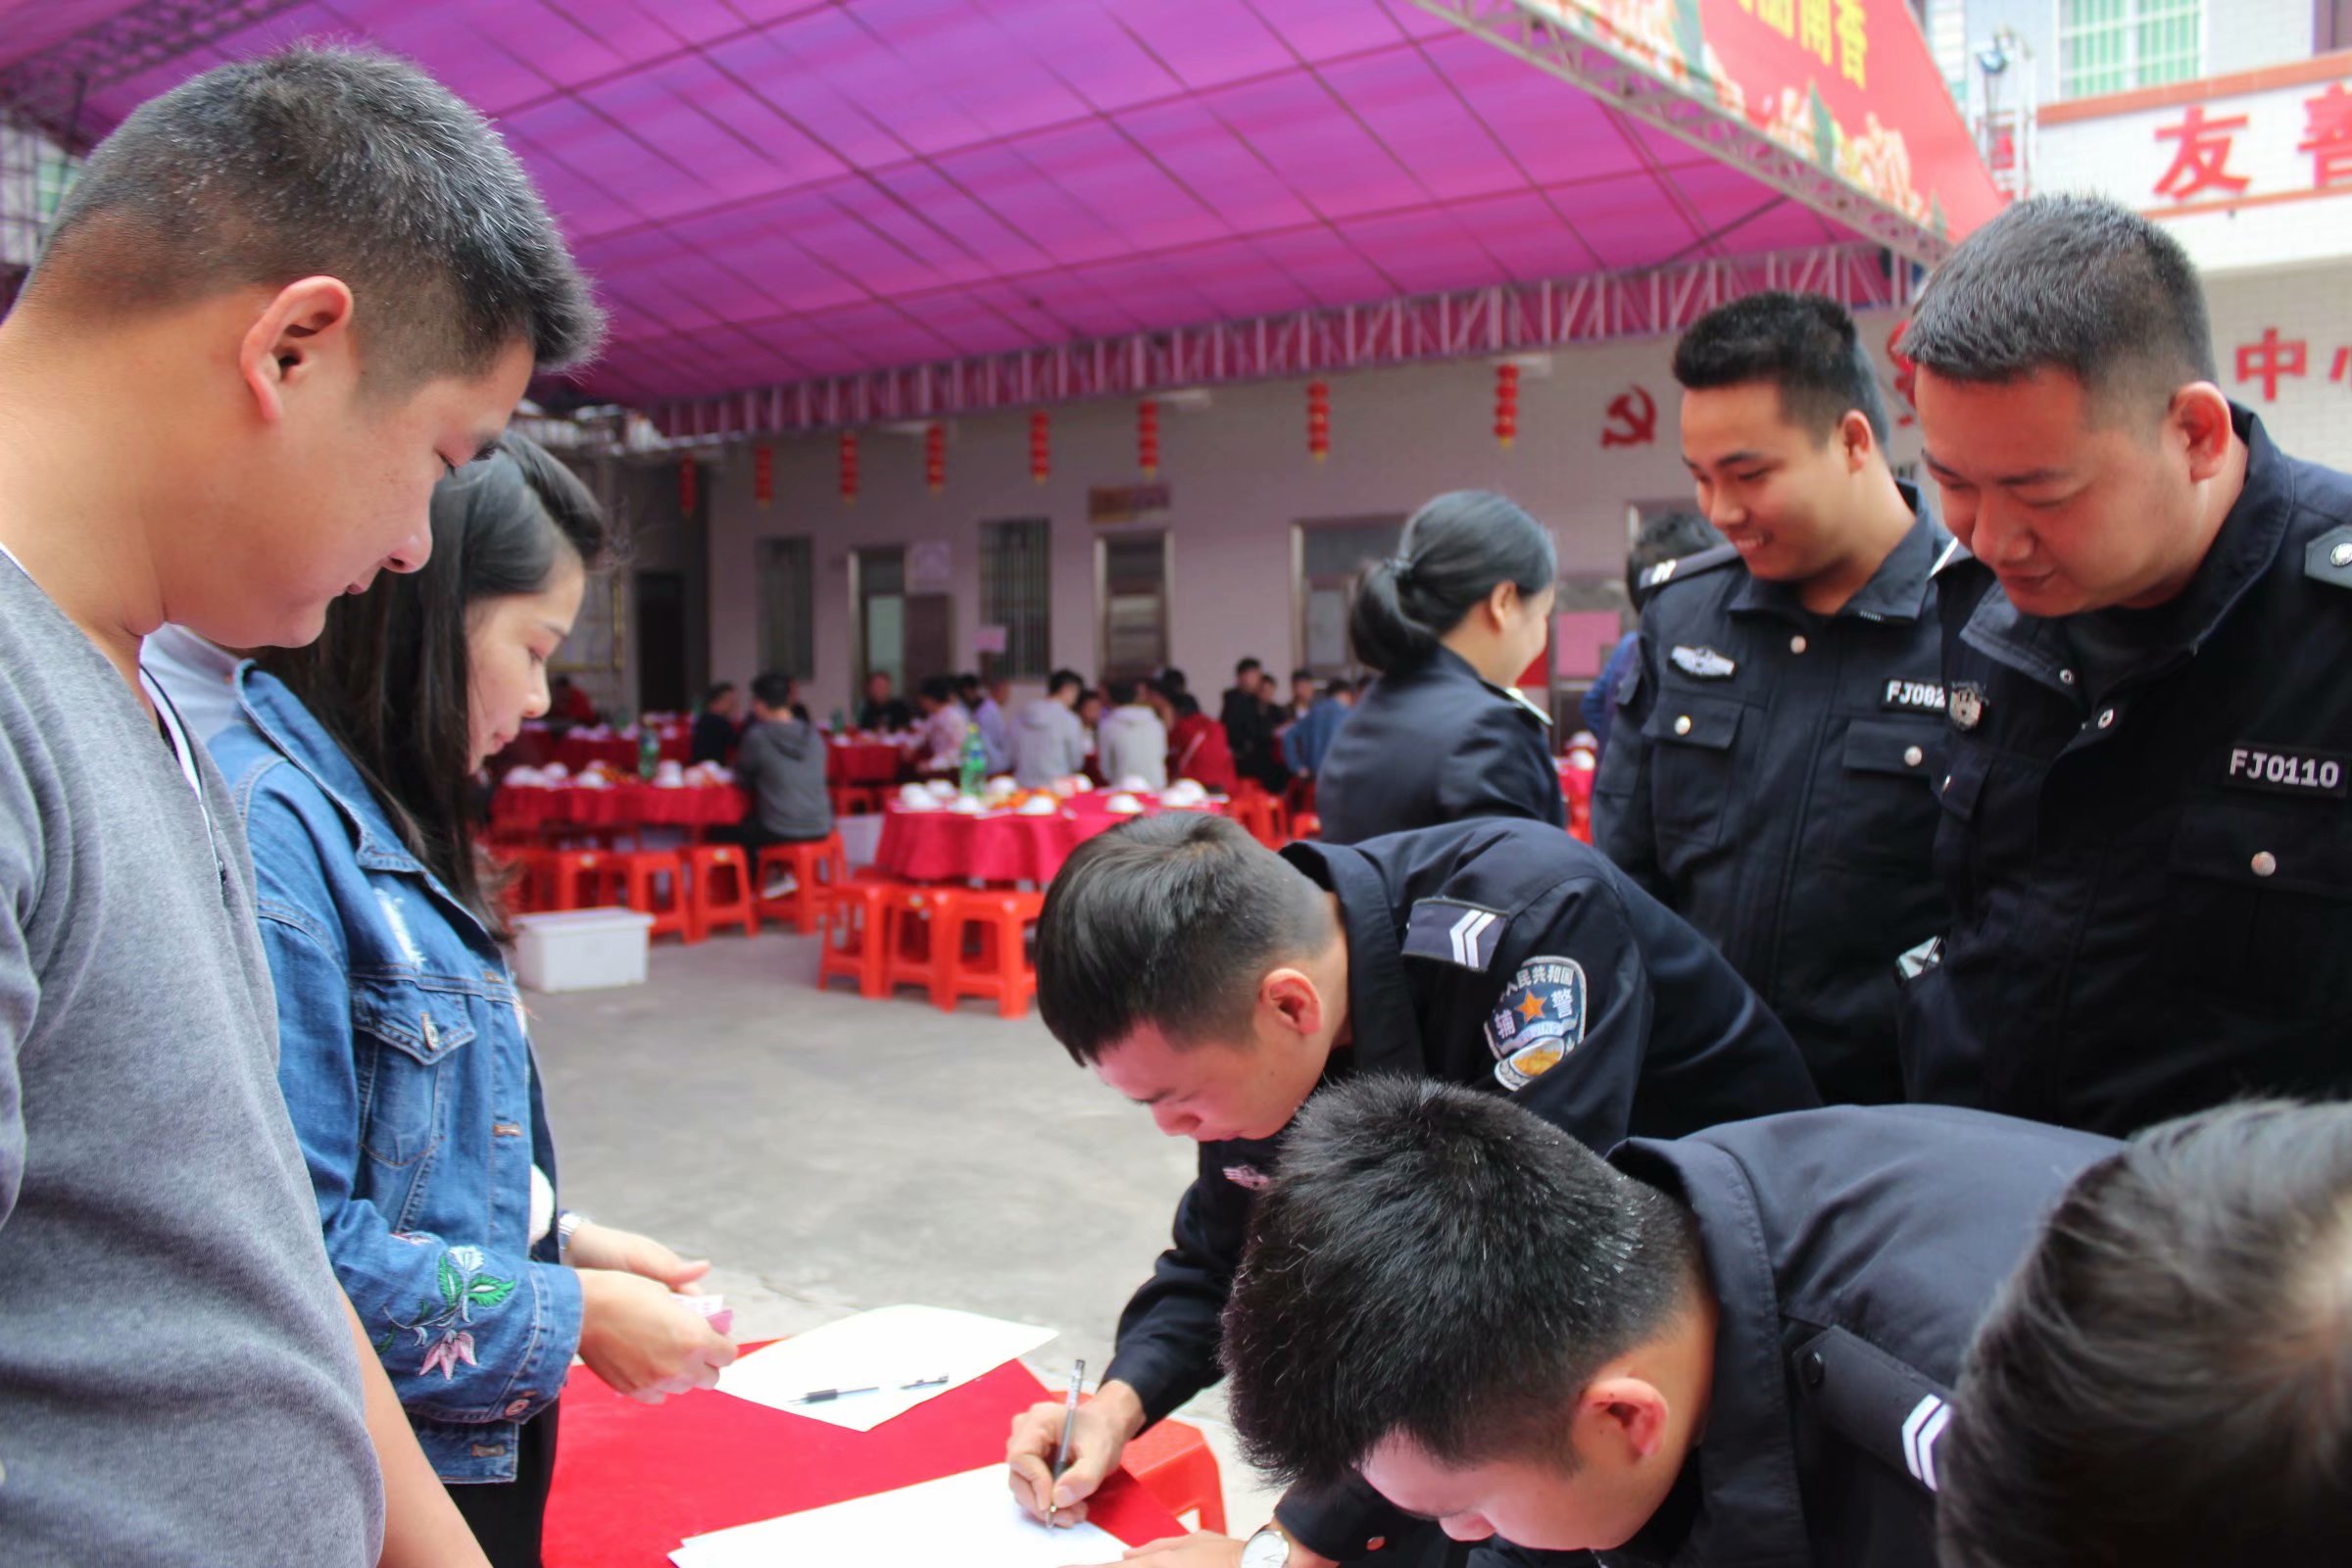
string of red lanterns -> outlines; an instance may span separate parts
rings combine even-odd
[[[1051,470],[1051,416],[1047,410],[1040,409],[1033,412],[1030,417],[1029,438],[1030,471],[1034,482],[1041,486],[1047,483]]]
[[[682,516],[691,518],[696,509],[699,497],[698,465],[696,459],[690,456],[681,460],[678,475],[678,487],[679,509]]]
[[[1319,378],[1309,382],[1306,388],[1307,412],[1307,447],[1314,461],[1319,464],[1325,462],[1330,450],[1329,386]]]
[[[945,440],[944,425],[933,421],[925,430],[924,468],[927,487],[932,493],[939,493],[945,486]]]
[[[1139,403],[1137,411],[1138,459],[1143,475],[1149,480],[1156,475],[1160,460],[1160,446],[1158,407],[1155,401],[1147,398]]]
[[[845,505],[854,505],[858,497],[860,477],[858,434],[854,431],[842,431],[839,442],[839,489]]]
[[[754,492],[757,505],[763,510],[769,507],[773,500],[774,493],[773,461],[774,455],[772,446],[762,443],[755,447],[753,455],[753,468]]]
[[[1494,421],[1494,430],[1499,446],[1506,451],[1512,447],[1518,430],[1520,366],[1507,362],[1496,366]]]

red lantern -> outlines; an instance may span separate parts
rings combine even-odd
[[[755,499],[760,508],[765,509],[772,503],[774,492],[773,469],[773,448],[763,443],[755,447],[753,458]]]
[[[935,494],[944,488],[945,472],[945,449],[944,426],[936,421],[927,426],[925,434],[925,475],[928,488]]]
[[[690,456],[681,461],[678,477],[679,510],[682,515],[690,519],[695,513],[699,497],[698,466],[696,460]]]
[[[854,505],[859,489],[859,466],[858,437],[855,431],[843,431],[840,437],[839,450],[839,481],[841,495],[845,505]]]
[[[1047,482],[1051,469],[1051,427],[1049,411],[1041,409],[1032,413],[1030,419],[1029,445],[1030,449],[1030,470],[1034,481],[1041,486]]]
[[[1309,382],[1307,388],[1307,444],[1314,461],[1319,464],[1325,461],[1330,451],[1329,389],[1325,381],[1317,379]]]
[[[1159,466],[1160,454],[1158,410],[1155,401],[1145,399],[1138,405],[1138,445],[1139,465],[1146,479],[1154,477]]]
[[[1512,447],[1518,428],[1518,409],[1520,368],[1516,364],[1504,363],[1496,367],[1494,433],[1499,445],[1506,451]]]

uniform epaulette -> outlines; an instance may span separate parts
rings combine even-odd
[[[1738,560],[1740,555],[1737,547],[1727,543],[1690,556],[1667,561],[1643,572],[1640,580],[1644,592],[1653,592],[1669,583],[1721,567]]]
[[[2312,541],[2306,549],[2305,574],[2310,578],[2338,587],[2352,588],[2352,525],[2334,527]]]

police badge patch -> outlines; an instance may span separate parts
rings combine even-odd
[[[1710,647],[1676,646],[1671,650],[1670,659],[1675,666],[1695,679],[1712,680],[1729,679],[1737,670],[1737,662]]]
[[[1952,723],[1961,730],[1973,730],[1982,720],[1984,705],[1984,693],[1981,686],[1972,682],[1959,682],[1949,686],[1948,710]]]
[[[1577,960],[1556,956],[1535,956],[1523,964],[1503,991],[1485,1028],[1485,1038],[1496,1059],[1494,1075],[1506,1090],[1517,1091],[1559,1064],[1582,1043],[1586,1031],[1588,993],[1585,971]]]
[[[1223,1167],[1222,1174],[1232,1184],[1252,1192],[1264,1190],[1270,1183],[1269,1175],[1249,1164],[1237,1164]]]

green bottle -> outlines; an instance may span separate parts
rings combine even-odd
[[[975,724],[968,725],[959,753],[959,790],[962,795],[977,798],[984,787],[987,768],[987,753],[981,736]]]
[[[641,780],[651,782],[657,773],[661,751],[661,742],[655,726],[641,719],[639,726],[639,773]]]

